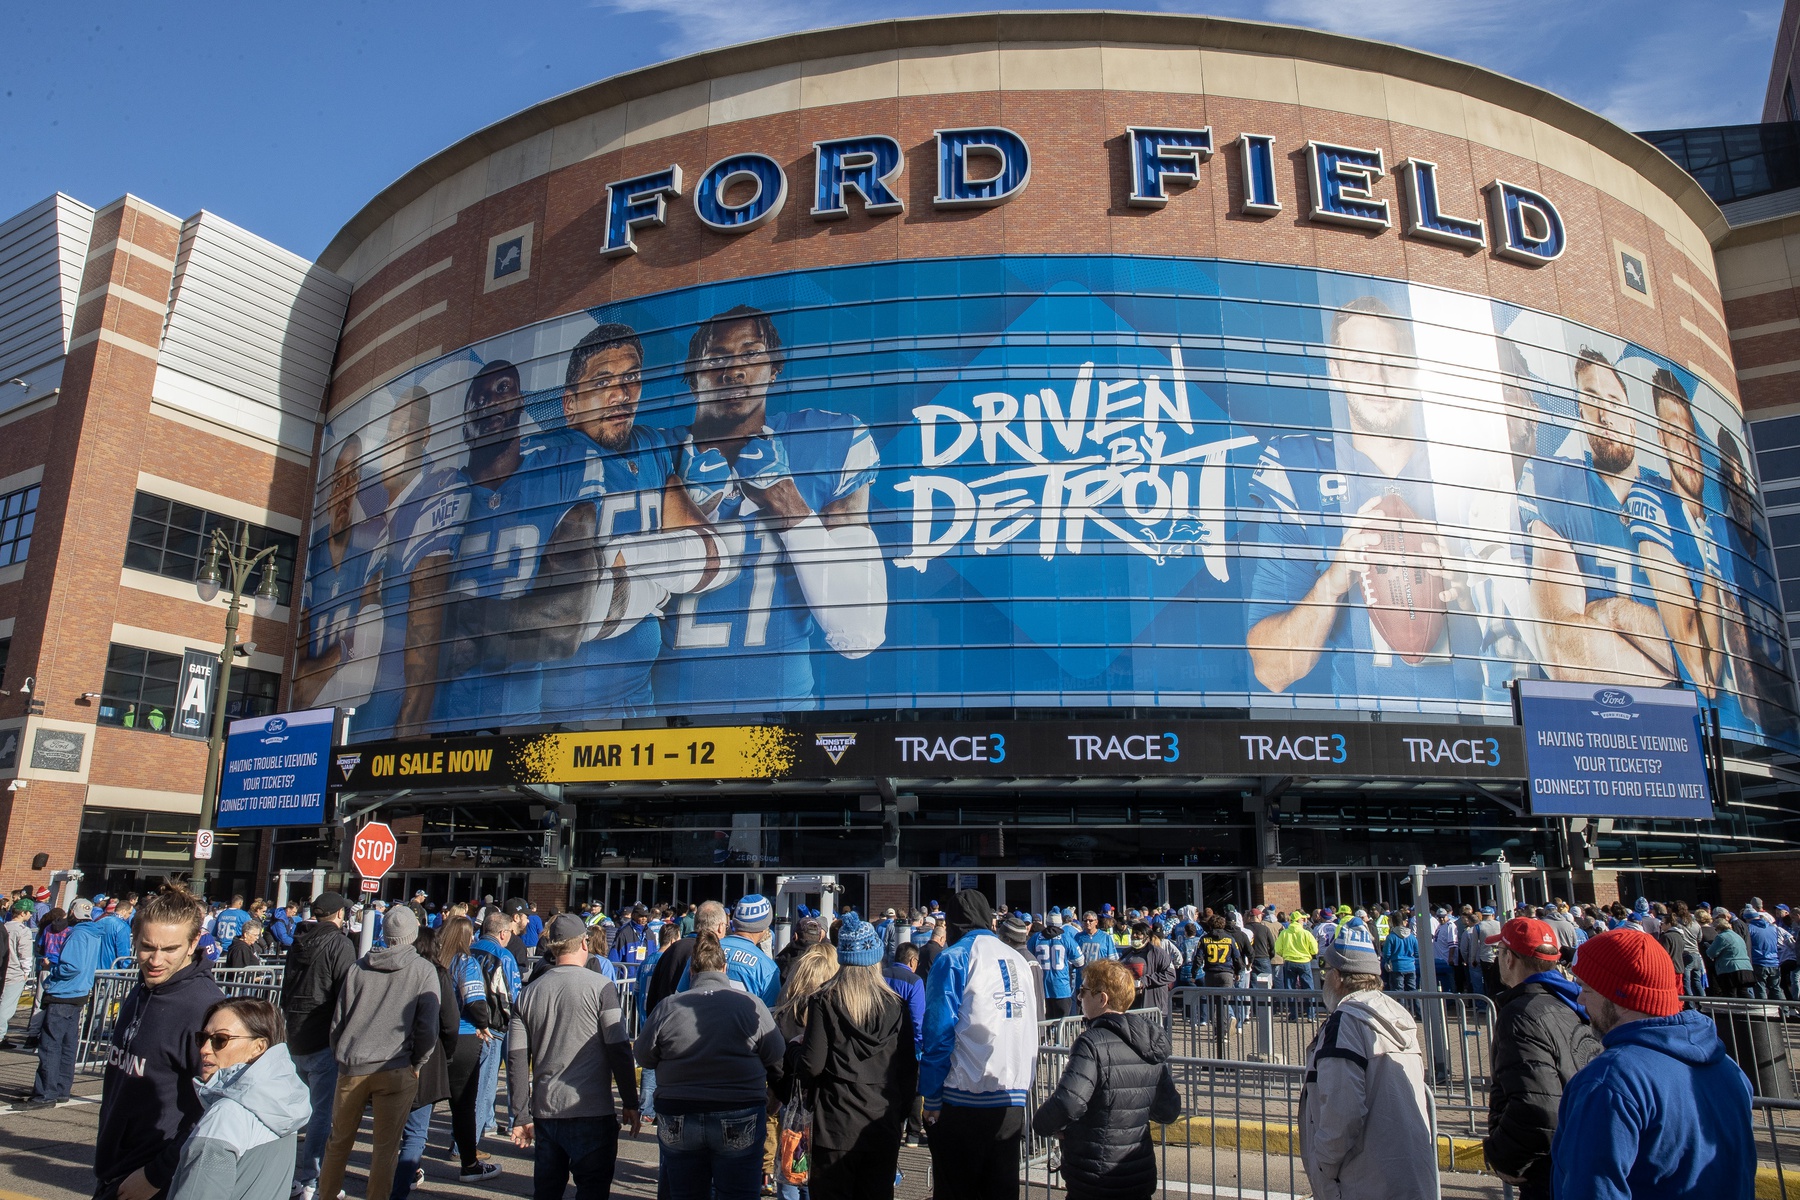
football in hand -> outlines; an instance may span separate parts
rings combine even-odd
[[[1447,606],[1442,597],[1450,584],[1437,568],[1437,553],[1427,553],[1425,546],[1436,539],[1434,531],[1399,495],[1388,494],[1368,514],[1368,532],[1379,535],[1380,543],[1364,553],[1366,568],[1360,573],[1364,600],[1372,625],[1383,641],[1410,666],[1422,662],[1438,644],[1445,630]]]

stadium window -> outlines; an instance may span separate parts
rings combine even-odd
[[[38,484],[0,496],[0,567],[24,562],[28,556],[40,492]]]
[[[98,723],[159,733],[169,732],[177,699],[182,656],[133,646],[110,644],[97,718]],[[228,718],[269,715],[277,711],[280,674],[238,666],[234,668],[225,710]]]
[[[0,638],[0,681],[4,680],[6,666],[10,655],[10,647],[11,637]]]
[[[124,563],[126,567],[189,582],[198,578],[213,529],[224,529],[234,541],[247,528],[248,547],[254,552],[274,544],[279,604],[290,604],[298,540],[292,535],[141,491],[135,497]],[[249,585],[252,589],[261,581],[259,575],[252,577]]]

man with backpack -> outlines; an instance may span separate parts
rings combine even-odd
[[[480,929],[481,936],[471,945],[470,955],[480,965],[492,1027],[496,1031],[508,1030],[514,1000],[523,985],[515,958],[508,948],[513,938],[513,921],[511,915],[493,909],[484,920]],[[490,1130],[497,1129],[495,1114],[500,1063],[505,1055],[505,1035],[501,1032],[482,1044],[477,1111],[477,1137],[485,1137]],[[509,1101],[514,1095],[514,1086],[509,1073]]]

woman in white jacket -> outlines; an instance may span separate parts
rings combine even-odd
[[[215,1003],[207,1012],[199,1037],[202,1069],[194,1090],[205,1111],[183,1148],[169,1191],[169,1200],[287,1200],[292,1186],[297,1136],[310,1119],[309,1090],[300,1079],[287,1050],[285,1023],[279,1009],[265,1000],[239,996]]]

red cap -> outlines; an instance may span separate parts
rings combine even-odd
[[[1621,927],[1589,939],[1579,948],[1573,970],[1582,983],[1602,996],[1631,1011],[1657,1017],[1676,1015],[1682,1010],[1682,999],[1672,960],[1656,939],[1636,928]]]
[[[1560,960],[1560,947],[1557,937],[1547,922],[1531,918],[1517,917],[1506,921],[1498,935],[1483,939],[1487,945],[1503,945],[1523,957],[1552,962]]]

